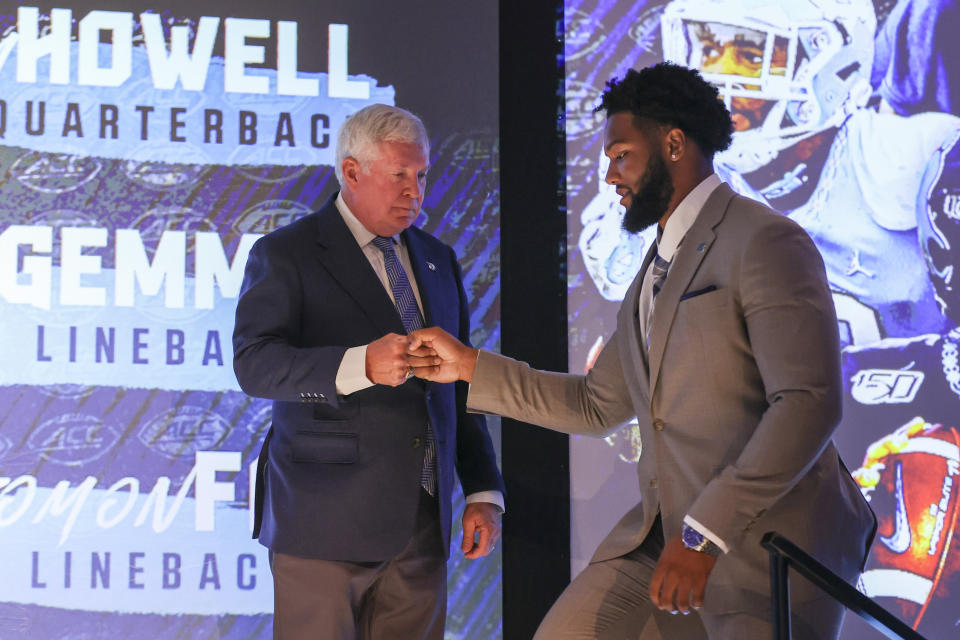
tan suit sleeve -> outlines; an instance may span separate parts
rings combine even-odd
[[[603,437],[617,430],[636,414],[621,368],[616,332],[600,354],[594,366],[586,376],[537,370],[522,362],[490,352],[480,351],[467,400],[468,411],[496,414],[563,432]]]

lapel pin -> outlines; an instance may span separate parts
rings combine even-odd
[[[433,263],[428,261],[426,264],[427,264],[428,269],[432,271],[436,271],[436,267]]]
[[[705,249],[707,245],[705,244],[707,243],[701,243],[697,248],[697,252],[698,252],[702,253]]]

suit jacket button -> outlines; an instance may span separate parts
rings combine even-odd
[[[658,418],[653,421],[652,425],[655,431],[662,431],[664,428],[665,424],[663,420]]]
[[[415,449],[416,448],[420,447],[422,444],[422,439],[419,437],[414,437],[412,441],[412,445]]]

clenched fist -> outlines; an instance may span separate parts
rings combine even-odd
[[[366,351],[365,374],[372,383],[390,386],[397,386],[404,383],[409,377],[410,369],[408,350],[409,337],[394,333],[390,333],[368,344]]]
[[[451,382],[459,380],[471,381],[477,359],[479,354],[478,350],[468,347],[442,329],[434,327],[414,331],[409,337],[410,341],[408,347],[413,374],[424,379],[437,382]]]

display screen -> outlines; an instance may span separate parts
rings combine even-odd
[[[455,248],[471,303],[472,337],[476,346],[499,348],[499,217],[496,5],[453,9],[436,0],[411,11],[374,2],[171,2],[73,2],[0,8],[0,540],[0,638],[272,638],[272,583],[266,549],[252,539],[252,472],[271,419],[270,402],[242,394],[233,375],[231,338],[235,307],[249,250],[255,239],[320,207],[337,188],[333,165],[337,131],[348,115],[373,102],[396,104],[422,116],[431,139],[428,190],[418,225]],[[500,638],[500,555],[473,562],[451,555],[447,638]],[[453,513],[462,512],[463,495],[456,494]]]
[[[960,285],[954,268],[960,258],[960,46],[953,35],[960,24],[956,3],[943,0],[840,0],[816,1],[679,0],[624,3],[611,0],[566,1],[565,26],[570,371],[586,371],[614,329],[618,306],[656,236],[653,227],[635,235],[621,230],[623,211],[613,187],[603,182],[607,162],[602,153],[603,114],[594,112],[606,80],[666,60],[698,69],[719,91],[732,114],[735,132],[732,147],[716,157],[715,171],[739,193],[766,203],[803,225],[824,258],[837,312],[842,347],[844,414],[834,437],[841,454],[878,517],[879,530],[859,588],[928,637],[944,637],[960,623],[954,602],[960,593],[960,549],[954,536],[960,505],[960,369],[958,365]],[[580,572],[603,537],[640,496],[634,469],[644,445],[635,426],[601,440],[575,436],[571,442],[572,572]],[[858,638],[862,632],[849,615],[844,637]]]

